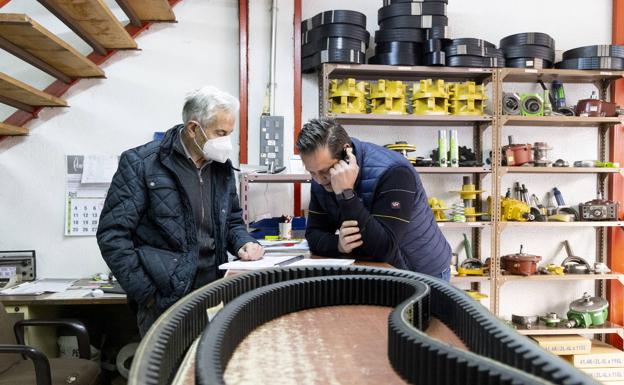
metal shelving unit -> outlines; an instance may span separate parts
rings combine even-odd
[[[501,285],[507,282],[528,281],[584,281],[591,280],[595,281],[604,280],[617,280],[624,284],[624,274],[618,273],[610,273],[608,274],[579,274],[557,275],[535,275],[524,277],[526,276],[510,275],[500,275],[498,279],[498,284]]]
[[[617,334],[624,339],[624,326],[615,324],[607,321],[605,324],[599,327],[579,328],[555,328],[542,325],[533,326],[531,329],[517,329],[517,332],[524,335],[558,335],[581,334]]]

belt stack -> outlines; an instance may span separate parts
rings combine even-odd
[[[595,45],[576,48],[563,52],[563,61],[556,63],[556,68],[567,69],[592,70],[624,70],[624,45]]]
[[[445,65],[453,67],[477,67],[481,68],[504,67],[505,63],[505,59],[501,50],[497,49],[495,45],[487,41],[474,38],[459,38],[450,40],[444,48],[445,58]]]
[[[425,43],[431,39],[446,39],[448,22],[447,13],[447,6],[448,0],[422,0],[418,1],[400,0],[384,0],[384,6],[378,10],[378,18],[379,30],[375,32],[375,55],[369,59],[369,63],[374,64],[401,65],[420,65],[424,64]]]
[[[530,32],[526,33],[520,33],[504,37],[500,42],[500,47],[504,53],[506,67],[519,68],[530,68],[541,69],[552,68],[555,60],[555,42],[553,38],[547,34],[536,32]]]
[[[302,72],[307,73],[312,72],[324,63],[341,63],[364,64],[366,51],[371,36],[366,30],[366,16],[359,12],[347,10],[331,10],[320,13],[309,19],[303,21],[301,25],[302,37]]]

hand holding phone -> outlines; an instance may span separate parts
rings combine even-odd
[[[355,156],[351,147],[346,147],[344,150],[345,157],[337,163],[329,170],[332,189],[335,194],[339,194],[348,189],[353,189],[359,172],[359,167]]]

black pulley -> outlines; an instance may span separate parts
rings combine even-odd
[[[402,3],[407,3],[418,2],[422,3],[435,2],[439,2],[448,3],[448,0],[383,0],[383,5],[386,6],[393,4]]]
[[[449,39],[427,39],[424,44],[424,50],[426,53],[430,52],[443,51],[450,44],[451,40]]]
[[[437,15],[446,16],[447,4],[440,2],[413,2],[409,3],[397,3],[382,7],[378,11],[378,22],[388,18],[399,16],[408,16]]]
[[[521,33],[510,35],[501,39],[499,44],[500,48],[504,50],[505,48],[513,46],[526,45],[539,45],[547,47],[555,50],[555,42],[553,38],[547,34],[538,32],[527,32],[525,33]]]
[[[505,66],[512,68],[525,68],[544,69],[553,68],[553,62],[539,58],[516,58],[512,59],[506,58],[505,61]]]
[[[367,46],[370,38],[370,34],[366,30],[361,27],[349,24],[327,24],[313,29],[302,34],[302,44],[307,44],[314,41],[329,37],[343,37],[360,40],[365,42]]]
[[[385,53],[377,53],[369,59],[369,64],[401,65],[411,66],[420,65],[422,55],[418,52],[409,53],[411,52],[387,52]]]
[[[379,42],[396,41],[401,41],[408,42],[421,43],[425,41],[426,37],[426,30],[422,29],[416,29],[400,28],[398,29],[388,29],[375,31],[375,40],[378,44]]]
[[[473,46],[482,47],[496,48],[496,46],[492,43],[485,40],[473,38],[455,38],[457,39],[452,39],[450,45],[469,45]]]
[[[449,31],[447,26],[434,26],[426,30],[426,39],[449,39],[450,35]]]
[[[302,59],[302,72],[312,72],[319,66],[324,63],[340,63],[361,64],[365,64],[365,54],[357,50],[351,50],[332,49],[320,51],[311,56]]]
[[[375,53],[398,52],[415,52],[420,54],[423,50],[423,44],[421,43],[403,42],[398,41],[394,42],[378,42],[375,47]]]
[[[565,51],[563,54],[563,60],[570,59],[590,57],[611,57],[624,58],[624,45],[594,45],[592,46],[588,46],[580,47]]]
[[[344,38],[335,38],[325,38],[311,42],[307,44],[302,45],[301,57],[305,57],[310,56],[318,52],[323,50],[334,49],[346,49],[359,50],[364,53],[366,52],[366,44],[362,41],[356,39]]]
[[[453,67],[477,67],[481,68],[500,67],[504,67],[504,61],[497,58],[475,56],[467,55],[460,56],[446,57],[446,65]]]
[[[615,57],[589,57],[587,58],[569,59],[556,63],[555,67],[562,69],[598,70],[624,70],[624,59]]]
[[[453,56],[464,55],[468,55],[486,57],[495,57],[503,59],[504,57],[503,52],[495,48],[464,44],[460,45],[450,45],[445,48],[446,56],[448,57]]]
[[[432,51],[434,52],[429,52],[425,54],[424,60],[424,64],[430,66],[444,66],[446,65],[445,56],[445,52],[443,51]]]
[[[379,22],[380,29],[405,28],[431,28],[435,26],[448,26],[448,18],[445,16],[433,16],[429,15],[427,16],[398,16],[386,19]]]
[[[521,45],[519,46],[509,46],[504,48],[503,51],[506,58],[514,59],[515,58],[540,58],[554,63],[555,53],[554,49],[553,49],[539,45]]]
[[[345,24],[350,24],[366,28],[366,16],[360,12],[348,10],[331,10],[322,12],[309,19],[305,20],[301,23],[301,32],[303,33],[318,27],[322,25],[338,23]]]

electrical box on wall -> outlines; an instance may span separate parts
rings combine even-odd
[[[263,115],[261,116],[260,129],[260,152],[260,165],[266,166],[270,169],[274,169],[283,166],[283,146],[284,124],[284,116],[275,116]]]

